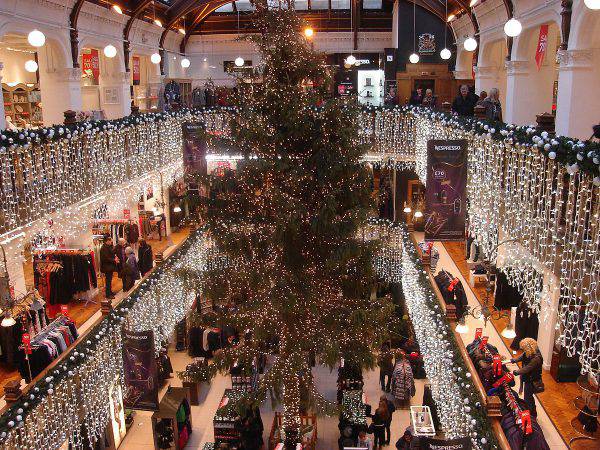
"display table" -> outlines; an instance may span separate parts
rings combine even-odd
[[[316,415],[305,416],[301,415],[300,418],[300,438],[302,446],[302,449],[309,450],[315,450],[317,438],[317,422]],[[282,413],[275,413],[269,438],[269,450],[275,450],[278,444],[279,444],[283,441],[281,436],[282,420]]]
[[[159,410],[153,413],[152,418],[153,438],[155,450],[179,450],[185,447],[192,429],[190,403],[190,394],[188,388],[169,387],[166,392],[159,405]]]
[[[239,443],[240,435],[238,428],[236,426],[239,420],[239,416],[235,407],[236,402],[242,397],[243,392],[231,389],[226,389],[224,393],[214,417],[213,421],[215,445],[226,443],[233,445]]]

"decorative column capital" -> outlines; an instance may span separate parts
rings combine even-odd
[[[498,67],[496,66],[475,66],[474,69],[475,76],[479,78],[480,79],[488,79],[495,78],[498,72]]]
[[[472,73],[466,70],[462,70],[464,71],[453,71],[454,77],[454,78],[458,80],[465,79],[471,79],[472,77]]]
[[[531,65],[529,61],[505,61],[505,68],[506,66],[507,75],[513,75],[511,76],[528,74],[530,69]]]
[[[117,82],[121,84],[129,84],[130,78],[130,73],[128,72],[118,72],[113,74],[112,75],[112,79]]]
[[[559,63],[559,70],[587,69],[591,69],[593,64],[594,55],[592,50],[559,50],[557,56]]]
[[[80,68],[64,68],[56,71],[56,75],[59,81],[66,82],[72,82],[81,81],[82,72]]]

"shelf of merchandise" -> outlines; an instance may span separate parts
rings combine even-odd
[[[37,84],[29,84],[19,83],[13,86],[2,82],[3,99],[5,110],[5,116],[16,126],[21,128],[41,126],[43,124],[42,119],[41,94]]]

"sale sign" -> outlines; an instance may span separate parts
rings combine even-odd
[[[133,77],[133,85],[139,85],[140,83],[141,74],[140,63],[140,58],[135,56],[134,55],[132,59]]]
[[[541,25],[540,30],[536,52],[535,59],[538,71],[540,70],[542,64],[547,50],[548,42],[548,27],[549,27],[546,23],[545,25]]]
[[[93,84],[98,84],[100,71],[99,66],[99,53],[97,49],[83,49],[82,56],[82,69],[83,75],[91,79]]]
[[[29,333],[24,333],[22,336],[22,341],[23,347],[25,354],[29,355],[32,354],[31,341],[31,339]]]

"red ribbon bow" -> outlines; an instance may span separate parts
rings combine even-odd
[[[452,282],[449,285],[447,289],[448,291],[452,292],[457,284],[458,284],[459,280],[458,278],[454,278]]]
[[[524,433],[527,435],[531,434],[533,432],[531,418],[530,411],[528,410],[524,410],[526,411],[521,411],[520,415],[522,428]]]
[[[492,367],[493,365],[493,371],[494,375],[499,376],[503,375],[502,374],[502,367],[501,356],[497,354],[493,356],[493,362]]]

